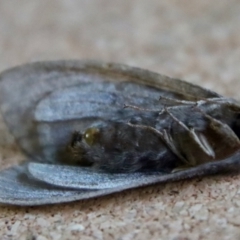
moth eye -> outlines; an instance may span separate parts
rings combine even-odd
[[[87,144],[91,146],[95,144],[97,142],[98,142],[100,136],[100,132],[98,128],[96,128],[92,127],[94,128],[89,128],[84,132],[83,137]]]

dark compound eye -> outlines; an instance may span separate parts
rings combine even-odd
[[[93,128],[89,128],[84,132],[83,137],[83,138],[89,146],[91,146],[98,142],[98,141],[100,137],[100,130],[97,128],[91,127]]]

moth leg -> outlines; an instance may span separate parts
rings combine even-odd
[[[226,124],[212,117],[199,108],[197,106],[195,109],[202,113],[202,118],[206,125],[205,129],[200,131],[200,132],[193,128],[188,128],[184,123],[180,121],[170,112],[166,108],[166,110],[172,118],[178,125],[177,130],[172,129],[174,133],[173,135],[169,134],[172,139],[172,143],[168,145],[170,146],[175,145],[175,148],[184,155],[187,161],[183,162],[184,164],[173,170],[173,172],[179,171],[191,167],[211,161],[218,161],[226,158],[232,155],[240,149],[240,142],[238,137],[230,127]]]
[[[164,133],[164,137],[165,141],[170,149],[182,160],[182,164],[178,167],[182,169],[192,167],[199,164],[199,161],[202,161],[202,159],[207,159],[212,160],[215,158],[215,154],[213,150],[206,137],[202,134],[196,132],[194,128],[190,129],[182,122],[175,117],[172,113],[165,109],[165,110],[177,125],[173,126],[172,130],[173,134],[170,133],[165,130]]]
[[[163,139],[163,133],[159,131],[155,128],[150,126],[138,124],[133,124],[129,122],[126,124],[132,127],[140,128],[149,130],[155,133]]]
[[[163,139],[166,144],[172,152],[184,162],[187,162],[186,158],[183,156],[174,143],[174,142],[170,134],[164,129],[163,132]]]
[[[163,130],[163,132],[158,131],[157,129],[150,126],[134,124],[128,123],[129,126],[145,129],[149,130],[153,132],[161,138],[164,142],[170,149],[174,154],[185,162],[186,162],[186,160],[178,150],[173,143],[173,141],[171,137],[167,132],[166,130]]]
[[[201,151],[202,152],[206,155],[213,155],[212,151],[206,152],[208,151],[204,151],[204,147],[202,147],[201,142],[197,137],[193,130],[190,130],[184,123],[180,121],[174,116],[169,112],[167,108],[163,108],[165,109],[161,112],[167,112],[173,119],[173,120],[177,122],[183,130],[183,131],[178,138],[174,140],[169,132],[165,129],[164,128],[163,132],[159,131],[155,128],[148,126],[144,125],[140,125],[128,123],[129,126],[145,129],[149,130],[157,134],[174,154],[180,159],[182,163],[180,167],[181,168],[183,169],[191,167],[196,165],[196,161],[195,157],[192,153],[192,149],[189,151],[181,151],[185,148],[180,146],[182,141],[189,145],[189,141],[193,146],[194,144],[196,149]],[[188,150],[188,145],[187,147]]]
[[[208,140],[211,144],[216,146],[214,150],[214,151],[216,155],[216,159],[222,159],[227,157],[232,154],[237,150],[239,150],[240,146],[240,141],[238,137],[232,129],[226,124],[212,117],[203,111],[199,108],[197,108],[198,112],[199,110],[208,121],[207,130],[206,128],[205,134]]]
[[[129,126],[139,128],[150,130],[158,135],[168,147],[181,161],[179,165],[180,166],[176,168],[171,172],[175,172],[185,170],[196,165],[196,161],[192,154],[196,148],[197,150],[201,147],[199,147],[199,143],[195,141],[196,140],[192,137],[193,133],[181,122],[173,116],[176,121],[180,124],[183,129],[184,127],[184,132],[181,134],[180,139],[174,140],[165,128],[163,132],[159,131],[155,128],[148,126],[128,123]],[[192,145],[198,145],[195,148],[190,150],[188,154],[182,154],[185,152],[181,151],[183,148],[176,143],[178,143],[182,140],[182,136],[187,136],[187,139],[186,144],[189,144],[189,142],[192,142]],[[200,151],[202,152],[202,148]],[[183,156],[186,155],[187,157]]]

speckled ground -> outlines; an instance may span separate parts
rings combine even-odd
[[[212,89],[228,96],[238,97],[240,86],[239,76],[240,48],[240,2],[236,0],[181,0],[170,0],[166,1],[150,0],[115,1],[105,0],[74,0],[70,1],[58,0],[21,0],[1,0],[0,5],[0,70],[23,63],[38,60],[69,59],[93,59],[118,62],[145,68],[171,76],[185,79]],[[13,240],[80,239],[115,239],[119,240],[140,239],[172,239],[176,240],[187,239],[240,239],[240,176],[221,176],[198,179],[147,187],[90,200],[52,206],[32,207],[0,207],[0,238]],[[23,157],[0,119],[0,156],[2,169],[23,159]]]

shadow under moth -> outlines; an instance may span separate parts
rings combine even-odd
[[[69,61],[58,61],[54,62],[39,62],[16,67],[5,71],[0,74],[0,109],[6,123],[17,142],[27,157],[26,161],[18,165],[9,168],[0,172],[0,203],[18,205],[37,205],[58,203],[90,198],[156,183],[171,181],[238,170],[240,157],[240,105],[236,100],[224,97],[214,92],[181,80],[171,78],[145,70],[122,65],[93,62]]]

